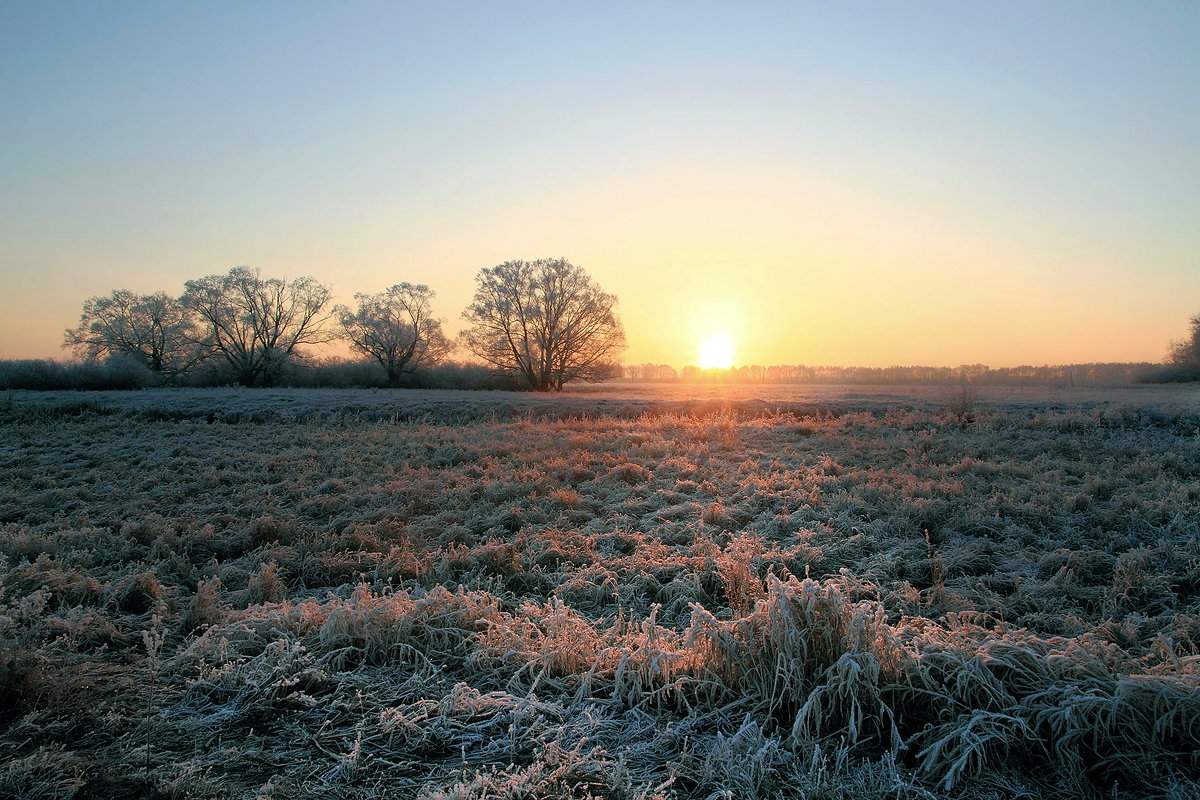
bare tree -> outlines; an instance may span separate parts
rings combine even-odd
[[[956,420],[962,427],[974,422],[978,397],[975,385],[963,378],[957,384],[946,384],[939,387],[938,394],[939,402],[942,409]]]
[[[120,355],[131,357],[151,370],[173,380],[201,359],[203,353],[195,343],[196,327],[194,316],[179,300],[161,292],[148,295],[138,295],[126,290],[115,290],[109,297],[91,297],[84,302],[79,326],[66,331],[63,347],[70,348],[79,356],[92,359]]]
[[[621,374],[618,359],[626,346],[623,328],[614,311],[618,298],[602,291],[584,270],[561,258],[531,261],[511,261],[479,271],[475,298],[463,315],[471,325],[461,336],[465,347],[500,371],[521,377],[533,390],[561,390],[565,383],[577,380],[596,381]]]
[[[442,322],[431,315],[431,302],[436,294],[425,285],[415,285],[403,282],[377,294],[355,294],[358,310],[353,312],[346,306],[338,306],[335,310],[339,322],[353,349],[375,360],[384,368],[389,386],[398,386],[404,373],[412,373],[419,368],[437,365],[453,347],[442,332]]]
[[[1170,349],[1167,359],[1168,364],[1188,374],[1194,373],[1200,377],[1200,314],[1196,314],[1190,318],[1191,331],[1189,337],[1179,340],[1173,340],[1170,344]]]
[[[288,281],[275,278],[262,278],[259,271],[236,266],[224,275],[213,275],[186,282],[182,303],[196,313],[200,321],[203,345],[226,360],[234,371],[239,384],[250,386],[261,380],[264,385],[272,385],[290,360],[302,355],[298,348],[327,341],[332,337],[323,328],[329,317],[323,313],[331,297],[329,290],[311,277],[301,277]]]

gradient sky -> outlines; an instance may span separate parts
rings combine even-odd
[[[1159,360],[1200,305],[1200,2],[571,3],[0,2],[0,358],[61,356],[62,331],[77,323],[83,299],[119,288],[179,294],[186,280],[245,264],[277,276],[313,275],[343,302],[401,281],[427,284],[438,293],[435,312],[456,332],[478,270],[510,259],[566,256],[618,297],[629,340],[626,362],[696,363],[699,341],[717,331],[734,339],[737,363],[887,364],[1044,363]]]

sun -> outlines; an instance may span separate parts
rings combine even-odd
[[[702,369],[729,369],[733,363],[733,344],[727,336],[719,334],[714,334],[704,339],[700,346],[700,365]]]

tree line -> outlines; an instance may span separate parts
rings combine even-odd
[[[463,314],[468,324],[456,343],[449,340],[431,309],[435,294],[428,286],[402,282],[376,294],[356,293],[354,307],[333,304],[330,290],[311,277],[287,279],[267,277],[245,266],[186,282],[183,294],[177,298],[162,292],[142,296],[123,289],[85,301],[79,325],[66,331],[64,345],[86,360],[114,359],[131,361],[173,385],[198,370],[220,364],[220,370],[242,386],[277,386],[297,364],[312,363],[311,347],[341,339],[384,374],[386,386],[399,386],[420,372],[440,366],[457,346],[468,351],[511,382],[535,390],[561,390],[568,381],[598,381],[619,374],[619,358],[625,347],[624,331],[614,309],[618,298],[603,291],[582,268],[560,258],[508,262],[479,271],[475,298]]]
[[[1005,367],[995,368],[980,364],[956,366],[908,366],[868,367],[812,365],[749,365],[720,369],[704,369],[689,365],[677,370],[669,365],[649,363],[624,366],[623,379],[634,382],[665,382],[721,384],[756,384],[945,385],[965,381],[979,385],[1034,386],[1066,388],[1092,386],[1113,386],[1161,379],[1168,373],[1162,365],[1145,362],[1130,363],[1102,363]]]

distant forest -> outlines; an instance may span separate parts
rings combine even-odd
[[[623,367],[623,379],[638,382],[808,384],[836,384],[857,385],[890,384],[942,385],[964,381],[980,385],[1022,385],[1064,387],[1111,386],[1176,379],[1159,364],[1145,363],[1101,363],[993,368],[982,364],[964,365],[956,367],[912,366],[869,367],[788,365],[764,366],[756,365],[735,367],[725,370],[702,369],[689,365],[678,371],[669,365],[648,363]]]
[[[865,367],[788,365],[735,367],[728,369],[703,369],[686,365],[681,371],[664,364],[625,365],[611,380],[636,383],[746,384],[945,385],[967,382],[977,385],[1031,386],[1063,388],[1116,386],[1138,383],[1194,380],[1194,376],[1160,364],[1144,363],[1098,363],[994,368],[979,364],[954,367],[914,366]],[[16,360],[0,361],[0,389],[47,390],[127,390],[165,385],[163,377],[131,358],[116,356],[102,361]],[[383,388],[389,383],[377,363],[365,360],[337,359],[288,365],[276,386],[319,388]],[[525,386],[510,376],[499,375],[485,365],[450,361],[403,376],[402,387],[416,388],[521,390]],[[236,385],[236,376],[219,362],[210,362],[189,373],[177,385],[199,387]]]

